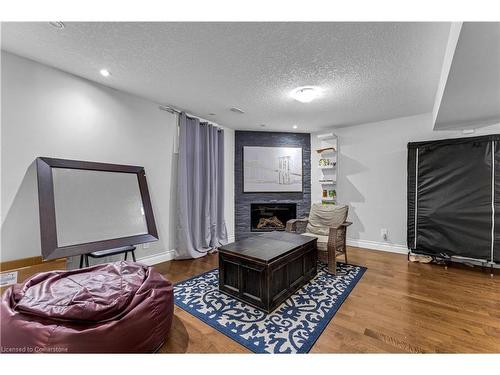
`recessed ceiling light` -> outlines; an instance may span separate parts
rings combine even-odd
[[[61,21],[53,21],[49,22],[50,25],[58,29],[63,29],[65,28],[65,24]]]
[[[106,69],[101,69],[100,72],[101,75],[105,77],[108,77],[112,74]]]
[[[211,116],[215,116],[217,114],[214,113],[210,113],[207,115]]]
[[[296,129],[299,127],[296,125],[291,126],[294,128],[292,129]]]
[[[312,101],[318,97],[319,95],[319,89],[315,87],[309,86],[305,87],[299,87],[292,91],[291,96],[296,100],[303,103],[308,103]]]

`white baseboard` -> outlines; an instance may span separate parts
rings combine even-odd
[[[394,244],[390,243],[380,242],[365,240],[351,239],[347,239],[346,242],[348,246],[350,246],[369,249],[389,252],[401,254],[407,254],[408,250],[406,246],[398,244]]]
[[[175,251],[176,250],[173,249],[149,256],[138,258],[137,261],[146,265],[150,266],[164,262],[166,262],[174,259],[175,255]],[[231,243],[235,241],[235,236],[233,235],[228,237],[228,243]]]
[[[384,243],[372,241],[365,240],[347,239],[347,245],[350,246],[369,249],[389,252],[403,254],[407,254],[408,251],[406,246],[396,244]],[[175,250],[172,249],[156,254],[149,256],[138,258],[137,261],[146,265],[151,266],[164,262],[166,262],[174,259]],[[234,236],[228,236],[228,243],[234,242],[235,238]]]
[[[164,262],[166,262],[174,259],[174,250],[168,250],[157,254],[156,254],[149,256],[138,258],[137,261],[146,265],[151,266]]]
[[[368,249],[401,254],[407,254],[408,250],[406,246],[395,244],[364,240],[351,239],[347,239],[346,242],[348,246],[350,246]],[[149,256],[138,258],[137,261],[146,265],[151,266],[164,262],[166,262],[174,259],[175,250],[169,250]],[[452,259],[455,261],[467,263],[474,263],[474,260],[467,259],[465,260]],[[234,236],[228,237],[228,243],[234,242]],[[496,264],[493,268],[500,268],[500,265]],[[477,265],[481,265],[479,262]]]

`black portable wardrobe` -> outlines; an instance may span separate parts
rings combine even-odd
[[[408,143],[407,234],[408,247],[413,253],[437,256],[446,258],[456,256],[475,259],[492,264],[500,261],[500,158],[500,134],[486,136]]]

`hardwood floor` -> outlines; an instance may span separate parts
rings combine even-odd
[[[350,247],[348,251],[350,263],[365,266],[368,270],[331,321],[313,347],[310,353],[377,353],[381,352],[400,353],[500,353],[500,272],[491,278],[488,271],[464,266],[453,265],[446,270],[443,266],[414,263],[408,263],[405,255],[374,251]],[[160,352],[165,353],[245,353],[250,351],[181,309],[175,306],[175,315],[170,336]],[[210,255],[201,259],[169,262],[159,264],[154,267],[173,282],[180,281],[217,267],[217,255]]]

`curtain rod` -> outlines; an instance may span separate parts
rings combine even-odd
[[[160,104],[159,109],[170,113],[175,114],[175,113],[180,114],[182,111],[175,108],[171,106],[161,105]]]
[[[183,112],[171,106],[163,105],[159,105],[159,108],[160,110],[168,112],[172,114],[180,114]],[[224,129],[217,124],[214,125],[218,128],[218,131],[222,131]],[[199,119],[199,116],[194,115],[194,117],[198,117]],[[186,115],[191,117],[190,115],[186,114]],[[207,122],[208,124],[208,121]]]
[[[169,105],[159,105],[159,109],[170,113],[173,114],[180,114],[183,112],[189,117],[195,117],[201,119],[203,118],[195,114],[191,114],[183,110],[181,110]]]

